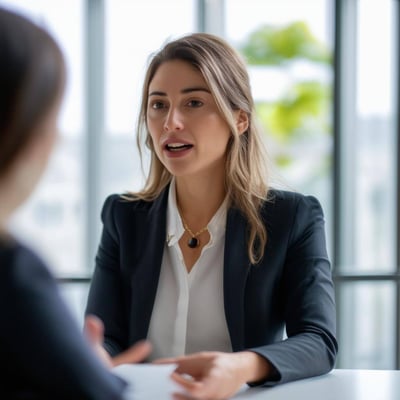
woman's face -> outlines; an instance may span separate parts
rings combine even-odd
[[[157,156],[170,173],[175,176],[195,176],[209,174],[224,173],[226,148],[231,135],[230,128],[222,116],[212,95],[201,73],[188,63],[180,60],[173,60],[161,64],[149,85],[147,111],[147,126],[150,133]]]

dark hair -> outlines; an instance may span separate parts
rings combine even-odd
[[[59,46],[48,32],[26,18],[4,8],[0,8],[0,176],[4,174],[24,147],[32,140],[37,131],[36,128],[59,97],[63,91],[65,78],[65,65],[63,56]]]

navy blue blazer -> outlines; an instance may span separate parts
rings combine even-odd
[[[278,372],[275,380],[264,383],[270,385],[327,373],[334,367],[337,350],[337,343],[335,338],[336,316],[331,268],[326,249],[323,212],[317,198],[290,192],[272,190],[268,201],[264,203],[262,215],[267,231],[268,239],[263,260],[257,265],[251,265],[247,252],[246,232],[247,226],[244,216],[235,208],[229,209],[227,215],[224,257],[224,308],[233,351],[251,349],[269,360]],[[166,214],[168,193],[168,188],[153,202],[123,200],[118,194],[107,197],[102,211],[103,231],[96,259],[96,265],[91,285],[86,312],[100,317],[105,322],[105,347],[113,356],[140,339],[146,338],[157,289],[166,235]],[[287,338],[283,339],[285,327]]]

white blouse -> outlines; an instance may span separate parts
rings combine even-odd
[[[149,327],[148,338],[154,347],[150,358],[154,360],[161,357],[169,357],[182,355],[205,350],[231,352],[232,348],[224,311],[223,282],[224,246],[227,208],[227,204],[225,200],[208,225],[210,240],[203,248],[200,256],[188,274],[178,242],[185,231],[176,204],[175,184],[173,179],[170,186],[167,213],[167,240],[165,244],[157,292]]]

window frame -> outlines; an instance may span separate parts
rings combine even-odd
[[[340,265],[352,264],[354,260],[354,254],[352,249],[353,233],[354,226],[345,223],[347,216],[351,215],[353,183],[346,172],[351,166],[348,152],[352,145],[344,133],[352,123],[355,110],[354,87],[356,69],[355,56],[355,41],[357,25],[357,0],[335,0],[335,31],[334,94],[333,114],[334,120],[333,128],[334,142],[333,185],[333,212],[335,216],[333,223],[334,234],[333,241],[333,254],[332,261],[337,303],[338,327],[340,328],[343,313],[340,307],[340,301],[342,289],[344,284],[391,282],[396,286],[395,305],[396,325],[395,356],[395,362],[394,369],[400,369],[400,139],[400,84],[399,79],[400,57],[400,30],[399,26],[400,16],[400,8],[397,3],[396,17],[397,23],[395,36],[397,40],[396,47],[397,51],[395,71],[397,71],[396,84],[397,119],[395,129],[397,133],[396,161],[397,165],[396,178],[396,215],[397,223],[395,244],[397,242],[396,259],[396,267],[393,272],[383,273],[350,273],[341,271]],[[338,340],[340,345],[340,329],[338,329]],[[338,367],[342,367],[339,360]]]
[[[357,7],[357,0],[333,0],[334,35],[333,130],[334,145],[333,149],[332,194],[333,212],[332,261],[337,303],[338,326],[340,327],[342,313],[339,305],[343,284],[356,284],[362,282],[378,283],[383,281],[395,283],[396,289],[396,323],[395,364],[393,368],[400,369],[400,140],[397,140],[396,155],[397,168],[396,175],[396,217],[397,221],[396,236],[397,249],[396,256],[396,270],[391,273],[348,273],[341,271],[338,266],[351,263],[354,257],[352,246],[353,231],[345,228],[345,220],[351,211],[352,204],[348,197],[354,189],[353,181],[344,172],[352,166],[348,152],[352,139],[343,135],[346,124],[351,124],[354,111],[354,92],[351,87],[355,73],[355,43]],[[85,197],[86,219],[85,246],[86,250],[85,259],[86,265],[91,266],[98,243],[100,202],[99,194],[101,172],[100,159],[104,137],[104,97],[105,93],[104,64],[104,8],[104,0],[85,0],[86,45],[85,76],[87,84],[86,89],[86,132],[85,139],[86,173]],[[224,25],[215,21],[224,21],[225,0],[213,1],[197,0],[197,23],[198,31],[209,32],[224,35]],[[397,19],[396,68],[397,74],[396,81],[397,120],[396,125],[397,138],[400,138],[400,80],[399,76],[400,64],[400,7],[397,3]],[[57,277],[61,285],[90,283],[91,271],[88,267],[88,273],[81,276]],[[340,334],[338,329],[338,340],[340,344]],[[337,366],[341,368],[340,361]]]

